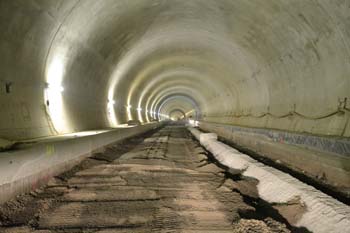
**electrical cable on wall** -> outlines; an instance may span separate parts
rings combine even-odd
[[[293,106],[293,110],[288,113],[281,115],[276,115],[270,112],[263,113],[259,115],[255,115],[250,113],[248,114],[237,114],[221,115],[219,116],[239,118],[245,117],[260,118],[262,118],[268,116],[279,119],[288,117],[296,115],[302,118],[312,120],[318,120],[327,118],[340,114],[345,114],[345,112],[350,112],[350,108],[347,107],[347,98],[344,98],[344,100],[340,100],[339,98],[338,102],[339,102],[337,110],[321,116],[309,116],[296,111],[296,107],[295,103]],[[220,117],[218,116],[210,116],[213,117]]]

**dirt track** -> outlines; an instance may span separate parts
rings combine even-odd
[[[147,135],[127,140],[109,147],[105,151],[85,160],[78,166],[54,179],[45,187],[29,194],[23,195],[12,201],[7,203],[0,208],[0,232],[40,233],[59,232],[82,232],[115,233],[128,232],[132,233],[145,232],[185,232],[192,233],[223,232],[289,232],[285,225],[271,218],[276,216],[261,213],[257,208],[258,199],[255,195],[255,185],[254,181],[232,176],[223,168],[216,165],[207,157],[207,153],[190,136],[184,126],[172,125]]]

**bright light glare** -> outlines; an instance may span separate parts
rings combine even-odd
[[[143,108],[139,107],[136,109],[138,113],[138,118],[141,123],[143,123],[142,110],[142,109]]]
[[[49,65],[47,71],[47,86],[45,89],[45,100],[47,109],[55,129],[58,133],[62,133],[68,129],[67,123],[67,119],[64,111],[63,104],[62,93],[65,89],[62,87],[62,83],[64,72],[64,68],[63,59],[60,57],[55,57]]]
[[[58,85],[57,86],[52,84],[47,83],[49,84],[48,85],[47,89],[51,92],[63,92],[64,90],[64,88],[62,86]]]
[[[63,77],[64,68],[62,60],[58,57],[53,60],[48,69],[47,75],[47,79],[49,86],[56,87],[62,86],[61,85]]]
[[[112,106],[110,105],[115,105],[115,101],[113,100],[109,100],[108,103],[108,105]]]
[[[127,106],[126,104],[127,112],[128,120],[133,120],[132,114],[131,113],[131,109],[132,107],[129,103]]]
[[[149,122],[150,122],[149,115],[148,113],[150,112],[146,109],[145,113],[146,112],[145,116],[146,114],[146,121]]]
[[[192,127],[198,127],[199,123],[199,122],[191,119],[190,118],[189,123]]]
[[[158,118],[160,119],[164,118],[162,119],[169,119],[170,118],[169,115],[164,114],[160,113],[158,113]]]
[[[116,116],[114,105],[115,104],[114,97],[114,89],[112,88],[111,87],[108,91],[108,95],[107,110],[107,116],[109,124],[112,127],[117,127],[118,125],[118,120]]]
[[[74,136],[78,137],[87,136],[94,135],[106,132],[108,132],[108,130],[101,130],[97,131],[86,131],[80,132],[69,134],[62,135],[65,136]]]
[[[108,118],[110,123],[112,127],[116,127],[118,124],[115,113],[114,107],[115,103],[115,100],[111,99],[109,99],[108,102],[107,106]]]

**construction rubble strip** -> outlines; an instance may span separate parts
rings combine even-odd
[[[243,176],[253,178],[258,181],[257,188],[259,197],[265,201],[276,206],[276,208],[298,201],[306,209],[296,222],[294,217],[287,214],[283,216],[292,224],[298,227],[304,227],[313,232],[323,233],[340,232],[350,232],[350,207],[325,194],[287,174],[276,169],[265,165],[259,162],[229,146],[219,141],[217,135],[213,133],[203,133],[195,128],[189,128],[189,130],[201,144],[203,146],[212,153],[215,159],[235,173],[240,174]],[[281,208],[280,214],[283,215],[283,209]]]

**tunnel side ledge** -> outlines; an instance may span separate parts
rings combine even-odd
[[[89,156],[95,151],[99,150],[106,146],[124,139],[141,134],[153,129],[160,127],[163,123],[151,123],[128,128],[121,128],[106,132],[90,136],[81,137],[53,142],[41,143],[22,150],[0,153],[0,205],[20,194],[34,190],[45,184],[54,176],[68,170]]]

